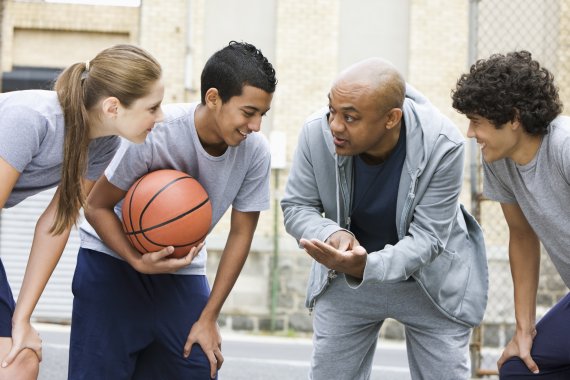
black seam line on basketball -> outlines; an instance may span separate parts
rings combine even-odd
[[[158,243],[153,241],[149,239],[143,234],[143,235],[149,243],[153,244],[160,247],[166,247],[171,246],[175,248],[186,247],[194,244],[202,240],[207,236],[208,232],[207,232],[198,239],[192,242],[187,243],[179,245],[174,245],[170,244],[170,245]]]
[[[132,218],[132,205],[135,194],[136,191],[138,187],[142,182],[144,178],[144,177],[137,180],[137,181],[134,189],[129,200],[129,211],[130,229],[133,229],[134,226]],[[138,244],[142,247],[144,247],[138,236],[134,236]]]
[[[150,227],[141,230],[129,232],[128,231],[127,235],[137,234],[141,233],[144,234],[144,233],[163,226],[182,218],[187,215],[198,209],[208,202],[209,201],[209,197],[202,202],[198,205],[191,209],[171,219],[154,226]]]
[[[141,212],[139,216],[139,227],[142,226],[142,220],[145,213],[147,209],[150,205],[156,198],[159,195],[173,184],[183,179],[189,178],[193,178],[191,176],[185,175],[186,176],[179,177],[172,180],[165,185],[155,194],[150,198]]]

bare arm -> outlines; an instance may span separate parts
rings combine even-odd
[[[540,241],[518,205],[514,204],[501,204],[509,229],[509,257],[514,289],[516,328],[515,335],[507,345],[498,362],[499,369],[507,359],[514,356],[520,357],[531,371],[537,373],[538,367],[531,357],[530,352],[536,332],[535,326],[536,318],[536,300],[538,284],[540,261]]]
[[[23,349],[29,348],[35,352],[40,361],[42,357],[41,348],[41,341],[37,333],[30,323],[31,316],[47,283],[60,259],[68,239],[71,228],[66,229],[61,235],[54,235],[49,232],[56,215],[58,189],[47,207],[37,221],[27,266],[12,320],[12,336],[13,340],[12,347],[3,362],[9,365]],[[8,190],[6,185],[2,186],[2,205],[4,204],[15,183],[15,180]],[[18,178],[18,175],[10,174],[4,166],[1,172],[6,173],[9,183]],[[84,185],[88,193],[92,187],[94,182],[85,180]],[[7,165],[4,160],[0,160],[2,165]]]
[[[223,357],[221,353],[221,337],[217,325],[217,320],[222,307],[237,279],[247,258],[259,216],[259,212],[241,212],[233,209],[231,216],[231,226],[229,234],[221,259],[209,299],[199,319],[192,327],[184,347],[184,356],[188,357],[193,344],[199,344],[209,359],[211,368],[211,377],[215,376],[216,370],[220,368],[223,362]]]
[[[110,183],[104,175],[97,182],[87,200],[87,207],[85,211],[85,217],[97,232],[105,244],[129,263],[138,272],[150,274],[155,273],[170,273],[188,265],[196,255],[202,247],[202,245],[191,249],[189,254],[183,258],[164,258],[173,252],[174,247],[168,247],[156,252],[149,253],[142,255],[131,245],[124,233],[122,227],[120,220],[114,211],[115,205],[125,196],[126,192]]]

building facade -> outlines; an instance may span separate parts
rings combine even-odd
[[[311,261],[284,230],[278,202],[283,190],[298,134],[305,118],[326,104],[330,84],[339,71],[362,58],[380,56],[394,63],[407,79],[465,131],[468,122],[451,108],[450,93],[458,77],[468,68],[469,32],[469,1],[416,0],[244,0],[237,2],[225,0],[142,0],[138,6],[113,6],[54,3],[41,0],[30,1],[4,0],[1,14],[0,67],[5,79],[18,77],[18,70],[33,76],[35,70],[59,70],[74,62],[88,60],[105,47],[118,43],[135,43],[150,51],[163,65],[166,90],[164,103],[199,101],[200,71],[209,56],[232,40],[251,42],[263,51],[276,68],[278,83],[271,110],[262,126],[262,131],[284,155],[285,166],[272,170],[272,209],[262,214],[249,258],[237,283],[222,311],[221,324],[234,329],[252,330],[311,331],[311,318],[304,306],[305,286]],[[14,291],[18,293],[36,220],[54,192],[46,192],[0,214],[0,252]],[[69,322],[71,309],[71,281],[79,242],[75,231],[34,315],[37,320]],[[212,284],[229,227],[229,218],[224,218],[208,238],[208,275]],[[465,188],[462,201],[469,206],[469,173],[466,169]],[[388,336],[401,336],[401,330],[390,331],[392,325],[386,324],[382,331]],[[280,139],[271,139],[272,132],[279,132]]]

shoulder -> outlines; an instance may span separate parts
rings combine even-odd
[[[406,86],[406,96],[403,109],[404,119],[408,133],[408,137],[413,137],[409,140],[418,143],[423,139],[423,145],[427,147],[434,147],[438,144],[442,144],[455,146],[464,144],[465,138],[455,123],[446,116],[419,91],[407,83]]]
[[[238,146],[238,149],[242,149],[248,156],[265,157],[269,160],[270,154],[270,145],[268,140],[264,134],[260,132],[251,133],[243,143]]]
[[[26,91],[17,91],[0,95],[0,129],[5,136],[7,134],[12,136],[19,135],[39,138],[39,141],[43,141],[48,134],[58,134],[63,135],[63,116],[56,93],[52,91],[36,90],[30,90]]]
[[[503,158],[492,162],[487,162],[482,159],[482,163],[483,171],[485,176],[485,180],[491,183],[499,183],[504,184],[507,182],[512,182],[513,178],[517,175],[517,168],[515,163],[511,159],[507,158]]]
[[[45,117],[49,117],[53,115],[60,115],[62,112],[57,95],[54,91],[40,90],[27,90],[23,91],[17,91],[6,93],[0,95],[0,110],[4,113],[14,113],[14,109],[20,113],[24,110],[36,115],[42,115]],[[23,117],[28,115],[21,114]]]
[[[314,133],[323,129],[324,125],[328,128],[327,116],[329,111],[328,112],[328,107],[323,107],[318,110],[305,119],[303,126],[304,130],[310,130]]]
[[[156,124],[146,140],[148,142],[165,142],[168,140],[168,144],[187,143],[188,138],[192,138],[191,128],[194,124],[193,120],[196,103],[177,103],[162,106],[164,117],[162,121]]]
[[[175,123],[181,120],[184,120],[188,117],[192,116],[196,107],[197,103],[175,103],[162,106],[164,115],[164,120],[161,122],[162,124]]]
[[[90,154],[91,154],[91,150],[100,152],[103,151],[114,151],[118,149],[121,143],[121,138],[116,135],[108,136],[97,138],[91,141],[89,145]]]
[[[551,123],[548,129],[548,133],[545,137],[549,139],[549,144],[556,149],[568,149],[570,142],[570,117],[566,116],[557,116]]]
[[[334,148],[332,141],[332,136],[328,122],[328,107],[323,107],[315,112],[305,119],[303,126],[300,132],[299,143],[303,143],[310,146],[313,150],[318,146],[325,146],[330,143],[329,150]]]

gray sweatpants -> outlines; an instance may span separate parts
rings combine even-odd
[[[390,284],[364,284],[357,289],[353,289],[348,286],[343,275],[339,274],[315,303],[313,325],[314,329],[310,379],[319,380],[360,380],[369,379],[380,327],[386,318],[391,318],[401,322],[405,327],[406,343],[411,376],[415,380],[462,380],[470,378],[469,344],[471,329],[448,318],[433,305],[416,281],[412,280]]]

